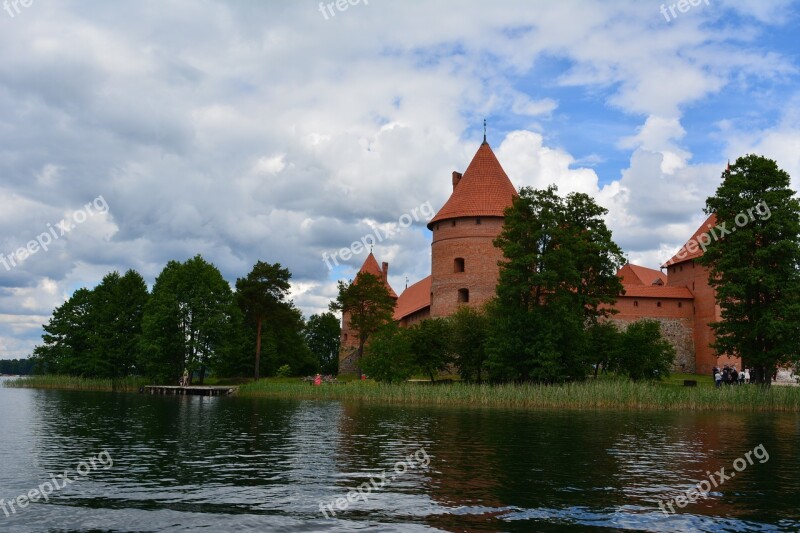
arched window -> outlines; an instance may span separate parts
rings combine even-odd
[[[454,261],[454,272],[457,273],[461,273],[465,272],[465,262],[464,258],[456,258]]]
[[[465,288],[463,288],[458,290],[458,302],[461,303],[468,303],[469,301],[469,290]]]

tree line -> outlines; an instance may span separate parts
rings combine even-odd
[[[33,373],[34,367],[34,360],[27,358],[23,359],[0,360],[0,375],[29,375]]]
[[[279,369],[292,375],[338,372],[339,319],[330,313],[315,315],[306,320],[288,297],[291,273],[280,265],[258,262],[247,276],[237,279],[234,290],[214,265],[198,255],[184,262],[170,261],[157,277],[151,292],[140,274],[131,269],[124,274],[110,272],[94,289],[80,288],[56,310],[44,328],[43,343],[35,348],[33,358],[38,373],[61,374],[115,379],[141,375],[163,383],[176,383],[185,370],[201,384],[207,376],[230,377],[276,375]]]

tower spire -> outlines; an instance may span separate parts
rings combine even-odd
[[[483,141],[484,144],[488,143],[487,142],[487,122],[485,118],[483,121],[484,130]]]

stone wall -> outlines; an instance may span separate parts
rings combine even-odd
[[[663,336],[672,344],[675,349],[676,353],[675,363],[672,370],[676,372],[692,373],[696,372],[694,338],[692,321],[688,319],[668,318],[647,318],[656,321],[660,323]],[[627,326],[634,321],[614,318],[610,320],[615,323],[620,330],[624,331]]]

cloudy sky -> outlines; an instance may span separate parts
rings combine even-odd
[[[324,310],[335,293],[335,280],[350,278],[366,257],[362,253],[330,270],[321,258],[379,228],[392,234],[374,247],[378,260],[390,262],[390,280],[397,291],[430,273],[430,237],[422,218],[410,228],[398,227],[399,217],[428,202],[437,210],[449,196],[451,171],[463,171],[482,140],[482,119],[488,119],[488,139],[515,186],[557,184],[562,192],[587,191],[609,210],[608,222],[631,261],[656,268],[702,223],[704,199],[714,190],[727,160],[753,151],[776,159],[800,187],[800,91],[798,87],[800,2],[785,0],[703,0],[683,11],[657,0],[603,1],[586,0],[462,1],[356,0],[325,6],[316,1],[194,0],[79,1],[35,0],[29,5],[7,1],[0,12],[0,256],[0,322],[0,358],[25,357],[40,338],[42,322],[78,287],[93,287],[108,271],[135,268],[151,283],[169,259],[184,260],[199,253],[218,266],[230,282],[247,273],[256,260],[279,262],[292,270],[294,299],[307,315]],[[38,237],[46,246],[23,258],[14,252]]]

